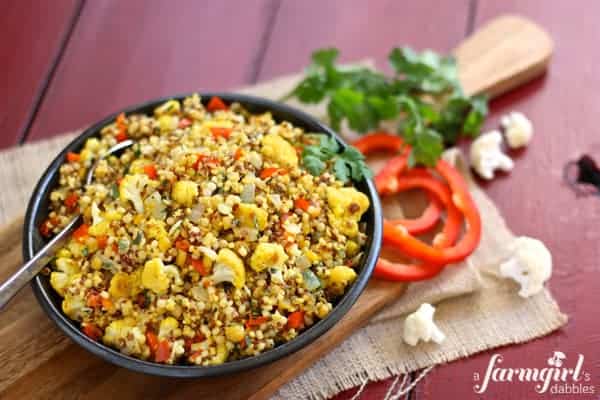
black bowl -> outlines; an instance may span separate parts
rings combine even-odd
[[[80,331],[79,324],[66,316],[61,309],[61,298],[50,285],[48,277],[40,274],[32,282],[32,287],[40,305],[61,330],[77,343],[94,354],[116,365],[140,372],[157,375],[175,377],[204,377],[228,374],[260,366],[291,354],[307,345],[322,335],[344,316],[355,302],[367,284],[375,265],[380,250],[382,230],[382,216],[380,202],[375,187],[370,180],[355,183],[356,188],[368,195],[371,205],[363,217],[367,227],[368,240],[357,279],[338,302],[328,316],[312,326],[292,340],[256,356],[215,366],[166,365],[145,361],[125,355],[101,343],[91,340]],[[90,127],[68,145],[52,162],[39,181],[29,202],[25,219],[23,243],[23,257],[27,261],[44,245],[45,240],[39,233],[37,228],[47,216],[50,191],[57,185],[59,169],[69,151],[79,151],[87,138],[97,135],[102,128],[116,119],[117,112]],[[270,111],[275,119],[279,121],[285,120],[310,132],[324,133],[334,137],[342,146],[346,146],[336,133],[310,116],[283,104],[260,98],[242,95],[221,93],[217,94],[207,93],[202,95],[203,101],[214,95],[221,97],[226,103],[239,102],[249,111],[255,113]],[[171,98],[180,100],[189,95],[181,95],[151,101],[123,110],[126,114],[136,113],[151,114],[156,106]]]

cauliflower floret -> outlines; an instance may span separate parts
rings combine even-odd
[[[64,298],[62,302],[62,309],[64,313],[72,319],[77,320],[81,320],[84,315],[84,309],[86,308],[86,304],[83,298],[78,296],[71,296],[67,294]]]
[[[259,243],[256,248],[250,260],[250,265],[255,271],[259,272],[270,267],[280,267],[289,259],[283,248],[280,244],[270,243]]]
[[[236,209],[235,214],[239,220],[240,226],[253,229],[257,229],[261,231],[265,229],[267,225],[268,221],[268,213],[264,209],[260,208],[253,204],[240,203]]]
[[[298,157],[295,148],[286,140],[276,134],[268,134],[262,138],[261,145],[262,143],[262,154],[267,158],[283,166],[292,168],[298,166]]]
[[[525,115],[520,112],[512,112],[501,118],[501,124],[504,129],[506,138],[509,146],[512,148],[518,148],[526,146],[531,141],[533,134],[533,126],[530,120]]]
[[[176,284],[181,284],[181,280],[179,272],[175,266],[171,265],[164,266],[162,260],[158,258],[154,258],[154,259],[147,261],[142,272],[141,279],[142,286],[153,291],[158,294],[165,294],[168,290],[172,278]]]
[[[71,280],[69,276],[63,272],[52,271],[50,275],[50,282],[51,286],[55,289],[57,293],[64,297],[65,295],[65,291]]]
[[[173,199],[178,203],[184,206],[191,206],[194,200],[198,195],[198,185],[194,182],[187,180],[182,180],[176,182],[173,187],[171,195]]]
[[[327,190],[327,199],[331,212],[327,215],[331,224],[339,229],[344,234],[351,237],[358,235],[358,223],[363,213],[369,208],[369,201],[367,196],[363,193],[353,188],[335,188],[329,187]]]
[[[212,280],[216,283],[226,282],[230,282],[237,288],[243,287],[245,283],[245,271],[243,262],[238,255],[229,249],[221,249],[219,252],[213,268]]]
[[[144,204],[145,210],[147,215],[158,220],[164,220],[166,217],[166,206],[162,199],[161,194],[157,191],[155,191],[145,199]]]
[[[168,233],[165,228],[165,222],[154,219],[150,219],[147,223],[145,227],[145,231],[146,235],[149,239],[156,239],[158,242],[158,246],[160,250],[164,252],[171,248],[171,242],[169,238]]]
[[[149,178],[144,174],[134,174],[132,175],[127,175],[120,181],[119,189],[120,199],[123,201],[131,201],[137,213],[144,213],[144,206],[142,196],[143,189],[149,182]]]
[[[135,320],[131,318],[122,318],[124,319],[112,321],[105,330],[103,338],[104,343],[115,347],[125,354],[132,355],[145,359],[150,355],[150,350],[146,343],[146,339],[144,333],[135,324]]]
[[[235,343],[239,342],[243,340],[245,336],[245,330],[243,326],[239,324],[233,324],[225,328],[225,334],[228,340]]]
[[[96,203],[97,202],[93,202],[91,206],[92,225],[96,225],[100,224],[103,220],[100,209]]]
[[[74,259],[60,257],[55,261],[56,269],[68,275],[69,276],[71,276],[81,271],[76,261],[72,260]]]
[[[433,341],[436,343],[441,344],[445,339],[445,335],[436,325],[433,320],[435,308],[428,303],[424,303],[414,312],[407,317],[404,324],[404,331],[403,338],[406,343],[414,347],[420,339],[425,342]]]
[[[500,272],[501,276],[511,278],[517,282],[521,287],[519,295],[526,298],[531,296],[541,291],[545,282],[551,277],[552,271],[552,257],[550,252],[541,241],[533,238],[523,236],[516,239],[511,247],[512,255],[510,259],[500,264]]]
[[[131,296],[133,291],[133,282],[129,274],[122,272],[118,272],[112,277],[108,291],[111,296],[115,298],[126,298]]]
[[[344,287],[353,282],[356,278],[357,274],[352,268],[345,266],[340,265],[335,267],[331,268],[329,272],[329,280],[328,278],[330,284]]]
[[[179,323],[178,322],[175,318],[171,317],[168,317],[164,319],[160,322],[158,337],[161,339],[166,339],[172,336],[173,332],[179,327]]]
[[[482,178],[489,180],[494,177],[494,171],[498,169],[507,172],[513,169],[514,164],[511,158],[504,154],[500,146],[502,141],[502,137],[499,131],[495,130],[481,135],[472,142],[470,149],[470,161],[473,168]]]

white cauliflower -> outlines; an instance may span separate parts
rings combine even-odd
[[[525,298],[529,297],[541,291],[545,282],[551,277],[552,271],[552,257],[550,252],[541,241],[529,237],[523,236],[516,239],[511,248],[512,257],[500,265],[500,276],[511,278],[520,284],[521,288],[518,294]]]
[[[137,213],[142,214],[144,211],[144,205],[142,195],[144,188],[149,182],[149,178],[144,174],[135,174],[131,175],[126,175],[122,180],[119,186],[120,199],[123,201],[131,201]]]
[[[445,335],[436,325],[433,320],[435,308],[428,303],[424,303],[414,312],[407,317],[404,324],[404,331],[403,338],[406,343],[414,347],[421,339],[424,342],[433,341],[438,344],[442,343],[445,339]]]
[[[243,262],[236,253],[229,249],[224,248],[220,250],[216,259],[211,278],[214,283],[229,282],[233,284],[237,288],[244,287],[246,276]]]
[[[99,208],[96,203],[97,202],[93,202],[91,206],[91,211],[92,221],[93,221],[92,225],[96,225],[100,224],[103,220],[100,209]]]
[[[483,178],[489,180],[493,178],[495,170],[509,171],[513,169],[514,164],[511,158],[504,154],[500,146],[502,141],[502,137],[500,131],[494,130],[483,134],[473,141],[470,148],[470,160],[472,168]]]
[[[525,115],[520,112],[514,111],[506,115],[501,118],[501,125],[504,129],[506,138],[509,146],[512,148],[518,148],[526,146],[531,141],[533,134],[533,126],[530,120]]]

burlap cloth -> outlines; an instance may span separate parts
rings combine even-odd
[[[405,294],[393,304],[375,316],[367,326],[354,334],[340,346],[324,357],[300,376],[280,389],[275,399],[327,398],[343,390],[360,385],[367,380],[379,380],[468,356],[477,352],[507,344],[524,342],[550,333],[566,323],[567,318],[559,309],[548,289],[526,300],[517,295],[518,285],[499,278],[496,272],[499,260],[504,256],[506,247],[514,238],[496,207],[480,188],[471,181],[471,189],[482,216],[483,224],[483,236],[479,249],[464,263],[448,268],[438,277],[429,281],[410,285]],[[72,133],[51,139],[0,152],[0,185],[5,189],[0,192],[0,223],[5,224],[22,214],[35,184],[50,161],[76,133]],[[413,347],[404,344],[401,338],[403,316],[425,302],[437,305],[435,320],[447,337],[443,345],[423,344]],[[281,78],[238,91],[274,99],[278,99],[292,88],[300,77],[296,75]],[[325,116],[322,107],[307,107],[293,103],[320,118]],[[399,213],[398,205],[387,203],[386,212]]]

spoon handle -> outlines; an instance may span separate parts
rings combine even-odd
[[[18,292],[24,286],[49,263],[58,249],[64,245],[77,225],[80,223],[80,216],[75,216],[64,229],[51,240],[30,260],[26,263],[14,274],[6,281],[0,285],[0,312],[7,304]]]

